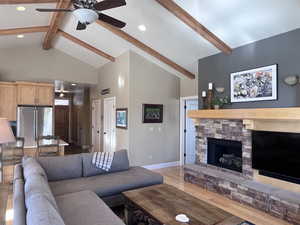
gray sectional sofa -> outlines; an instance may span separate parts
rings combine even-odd
[[[23,158],[23,162],[15,167],[14,178],[14,192],[13,196],[14,218],[13,225],[125,225],[111,210],[110,207],[124,204],[123,199],[122,192],[134,189],[163,183],[163,177],[158,174],[141,167],[129,167],[129,164],[126,150],[116,151],[110,172],[95,168],[91,163],[92,157],[91,153],[80,154],[60,157],[44,157],[36,159],[29,157]]]

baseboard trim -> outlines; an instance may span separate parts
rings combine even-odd
[[[145,168],[151,170],[163,168],[178,166],[180,165],[180,161],[175,161],[173,162],[169,162],[165,163],[155,164],[143,166]]]

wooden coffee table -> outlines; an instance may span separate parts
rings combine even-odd
[[[125,216],[127,225],[147,224],[152,225],[181,225],[185,224],[194,225],[236,225],[243,224],[244,220],[222,210],[190,195],[172,186],[164,184],[148,187],[122,193],[125,197]],[[191,219],[188,223],[180,223],[175,220],[176,215],[184,213]]]

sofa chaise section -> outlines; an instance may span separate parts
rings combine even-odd
[[[57,196],[56,201],[61,215],[66,225],[124,225],[120,218],[114,214],[111,210],[94,192],[90,191],[82,191],[74,193]]]

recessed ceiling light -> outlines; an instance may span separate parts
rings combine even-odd
[[[16,11],[25,11],[26,9],[26,8],[22,6],[18,6],[16,9],[18,10]]]
[[[18,36],[17,34],[17,38],[21,38],[19,39],[24,38],[24,35],[23,34],[19,34]]]
[[[74,86],[78,85],[75,83],[70,84],[73,86]]]
[[[146,26],[142,24],[138,26],[138,28],[139,30],[144,32],[145,30],[146,32]]]

